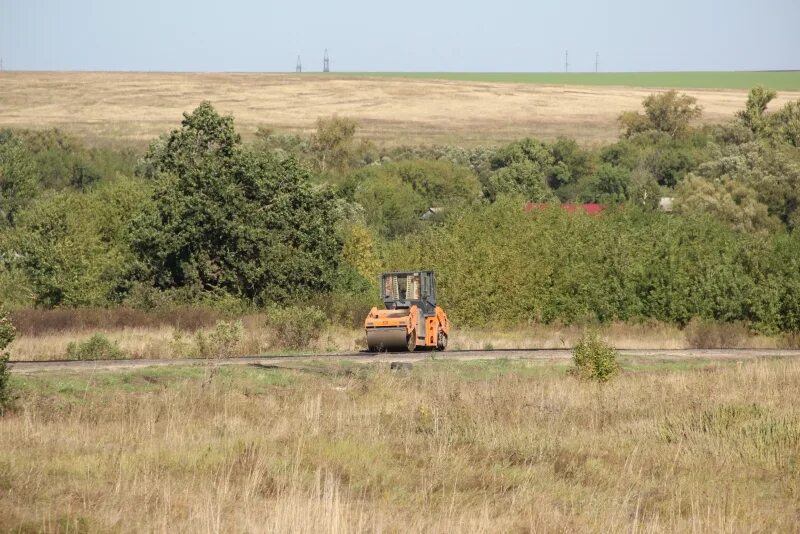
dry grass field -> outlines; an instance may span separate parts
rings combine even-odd
[[[401,372],[390,372],[385,365],[321,364],[297,368],[170,368],[104,373],[15,375],[16,406],[0,423],[0,526],[7,532],[460,532],[797,532],[800,510],[800,361],[779,360],[726,364],[691,363],[671,364],[628,364],[620,376],[603,386],[568,376],[564,365],[499,360],[492,362],[429,362]]]
[[[569,135],[588,145],[615,139],[619,133],[615,120],[620,112],[639,108],[642,99],[658,89],[629,87],[541,85],[535,84],[375,77],[267,74],[96,73],[83,72],[1,72],[0,77],[0,127],[48,128],[56,126],[79,136],[91,144],[144,143],[178,125],[183,111],[191,110],[203,100],[209,100],[223,112],[233,114],[239,129],[247,138],[260,126],[269,126],[280,132],[310,133],[317,117],[338,114],[358,120],[360,136],[385,144],[454,143],[468,146],[498,143],[528,135],[546,138]],[[698,98],[708,122],[729,119],[746,101],[746,90],[694,89],[685,91]],[[776,107],[791,99],[800,98],[800,93],[783,92],[770,106]]]

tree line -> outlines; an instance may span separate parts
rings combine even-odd
[[[132,306],[146,308],[189,302],[240,308],[309,301],[372,302],[376,273],[385,268],[436,268],[448,310],[461,324],[486,324],[493,315],[509,325],[534,321],[625,320],[650,318],[683,324],[693,317],[748,322],[764,330],[800,330],[797,226],[800,222],[800,102],[791,102],[772,112],[767,108],[776,93],[760,87],[752,90],[740,113],[724,124],[697,125],[702,111],[693,98],[673,91],[648,96],[641,109],[620,115],[621,138],[602,147],[589,148],[565,138],[549,141],[527,138],[498,147],[417,146],[379,147],[357,137],[357,123],[344,117],[321,118],[312,136],[283,135],[262,127],[251,142],[243,142],[231,117],[221,115],[207,102],[185,115],[179,127],[153,141],[143,154],[133,149],[89,148],[61,131],[1,131],[0,142],[0,299],[8,307]],[[557,210],[525,214],[524,202],[602,202],[611,208],[599,216],[569,215]],[[667,215],[655,210],[660,196],[674,197],[675,213]],[[429,207],[441,208],[431,220],[419,219]]]

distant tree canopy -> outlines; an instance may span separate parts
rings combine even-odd
[[[318,118],[316,131],[310,138],[310,148],[316,168],[323,173],[331,171],[338,172],[343,172],[349,169],[354,148],[353,146],[356,124],[352,119],[335,116],[328,118]]]
[[[194,112],[185,115],[181,128],[172,132],[165,141],[154,146],[147,157],[158,172],[152,204],[133,224],[133,249],[140,259],[146,276],[159,288],[188,287],[198,291],[226,293],[262,304],[328,291],[332,288],[341,245],[335,231],[337,217],[332,195],[311,185],[308,171],[292,157],[278,161],[268,153],[252,151],[244,147],[234,130],[232,118],[220,116],[209,103],[203,103]]]
[[[391,162],[367,167],[355,173],[340,183],[340,193],[363,208],[366,221],[382,235],[390,238],[413,231],[420,226],[419,218],[428,208],[435,207],[453,208],[479,200],[481,196],[481,186],[479,180],[469,169],[444,161],[416,161]]]
[[[696,98],[671,90],[664,93],[651,95],[643,100],[644,113],[631,111],[620,114],[619,121],[624,130],[624,137],[630,137],[636,134],[651,131],[662,132],[674,137],[685,134],[688,130],[691,122],[701,116],[702,108],[696,104]]]
[[[0,223],[12,224],[17,213],[29,203],[37,191],[37,168],[25,145],[8,132],[4,133],[0,132]]]

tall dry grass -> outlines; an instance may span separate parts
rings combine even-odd
[[[323,367],[300,370],[227,368],[216,371],[171,369],[89,375],[46,375],[18,377],[19,407],[0,424],[0,523],[9,530],[63,531],[68,526],[92,531],[247,532],[360,532],[637,531],[796,532],[800,498],[800,361],[762,361],[681,371],[628,372],[603,387],[566,376],[563,368],[519,362],[429,363],[399,374],[381,367]]]

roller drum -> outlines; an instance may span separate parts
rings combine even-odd
[[[395,351],[404,351],[409,350],[407,332],[405,328],[371,328],[366,331],[368,349],[372,352]]]

